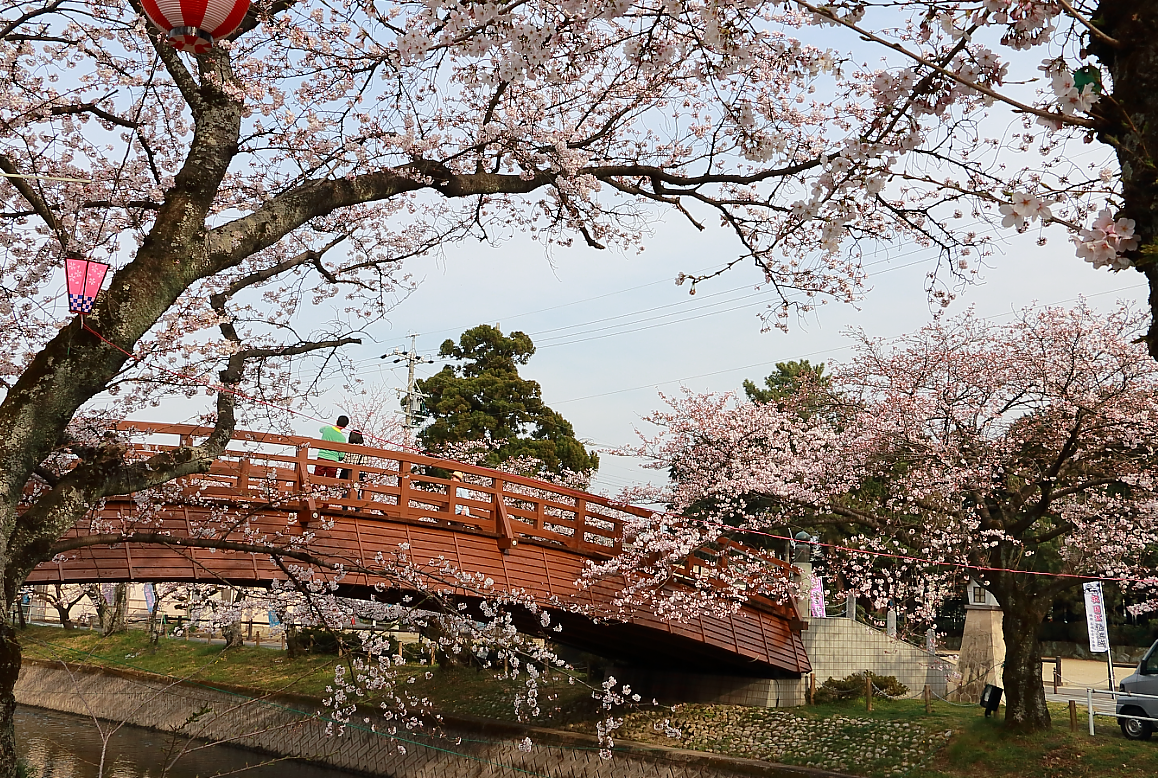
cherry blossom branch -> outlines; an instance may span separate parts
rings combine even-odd
[[[57,106],[52,107],[49,112],[52,116],[69,115],[75,115],[85,113],[89,113],[103,120],[116,125],[132,129],[140,128],[140,122],[125,119],[99,107],[95,101],[91,103]]]
[[[811,12],[855,32],[866,40],[877,43],[937,72],[953,81],[1010,106],[1019,111],[1062,124],[1069,124],[1095,130],[1096,125],[1092,120],[1079,118],[1057,112],[1046,111],[1020,102],[976,82],[964,78],[945,67],[940,66],[924,57],[884,38],[856,24],[838,16],[829,8],[814,5],[806,0],[792,0],[793,3],[807,9]]]
[[[231,283],[225,291],[210,296],[210,304],[215,309],[223,308],[225,301],[244,289],[262,283],[288,271],[306,264],[312,265],[332,285],[340,282],[320,261],[327,252],[347,239],[349,235],[342,235],[318,249],[310,249],[270,267],[247,275]]]
[[[1092,35],[1108,45],[1117,49],[1123,48],[1121,42],[1108,35],[1082,14],[1067,0],[1058,0],[1059,5],[1073,18],[1089,30]]]
[[[204,108],[204,101],[197,82],[185,65],[176,49],[169,45],[160,34],[148,27],[146,37],[175,83],[195,119],[199,117]],[[147,17],[139,0],[128,0],[129,5],[133,8],[139,18],[143,20]]]
[[[63,4],[64,0],[54,0],[41,8],[35,8],[27,12],[13,20],[0,30],[0,40],[8,39],[9,35],[18,28],[28,21],[39,16],[52,13],[56,10]]]
[[[7,155],[0,153],[0,170],[13,176],[3,178],[14,186],[55,235],[62,248],[67,249],[69,238],[53,211],[27,179],[17,177],[20,172],[13,162]]]

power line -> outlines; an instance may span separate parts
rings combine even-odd
[[[728,368],[711,372],[688,376],[617,390],[552,402],[552,405],[557,405],[635,391],[648,388],[656,388],[668,384],[746,370],[792,360],[780,358],[772,360],[734,368]],[[1128,286],[1103,292],[1076,297],[1050,303],[1043,303],[1028,308],[1031,310],[1103,296],[1141,288],[1137,286]],[[798,360],[846,350],[852,347],[846,345],[797,355],[793,359]],[[986,321],[1013,315],[1014,311],[1000,314],[994,314],[981,318]],[[905,335],[898,335],[886,340],[895,341]]]
[[[755,289],[751,283],[694,298],[689,297],[681,301],[650,307],[627,313],[539,331],[531,334],[533,340],[539,341],[542,336],[550,333],[587,327],[665,309],[686,306],[701,306],[704,301],[739,291]],[[668,278],[571,302],[509,316],[495,317],[500,320],[508,320],[564,308],[668,282]],[[537,348],[546,348],[636,332],[699,319],[705,316],[729,312],[725,310],[709,314],[696,313],[697,315],[605,335],[560,343],[549,343],[536,342]],[[576,337],[611,329],[615,326],[629,326],[645,321],[652,321],[675,314],[668,314],[633,322],[624,322],[620,325],[601,327],[545,339],[549,341],[567,337]],[[929,251],[925,246],[862,264],[865,269]],[[888,268],[874,274],[879,275],[925,263],[934,257],[925,257],[916,261]],[[759,289],[749,294],[733,300],[733,302],[764,294]],[[454,332],[462,332],[462,327],[423,334],[435,334]],[[361,364],[373,360],[369,358],[354,363]],[[726,301],[713,304],[719,305]]]

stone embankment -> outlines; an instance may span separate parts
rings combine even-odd
[[[254,696],[251,690],[185,682],[139,672],[63,665],[25,659],[15,696],[20,704],[148,727],[188,737],[227,742],[279,756],[295,757],[354,772],[392,778],[522,778],[537,776],[556,778],[738,778],[749,775],[770,778],[822,778],[835,773],[772,764],[755,759],[742,759],[628,743],[618,743],[613,759],[602,759],[594,737],[496,722],[457,720],[444,722],[441,737],[410,732],[390,734],[365,722],[344,727],[316,713],[317,701],[288,695]],[[368,712],[369,721],[383,722],[381,715]]]

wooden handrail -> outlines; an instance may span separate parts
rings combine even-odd
[[[207,475],[190,478],[200,495],[222,500],[270,499],[261,491],[263,483],[307,527],[323,514],[352,510],[409,522],[432,522],[492,535],[503,553],[525,540],[563,546],[590,557],[611,558],[623,551],[625,516],[650,517],[652,511],[536,479],[412,452],[261,432],[236,431],[230,445]],[[730,553],[756,557],[786,576],[795,571],[789,563],[723,536],[691,555],[675,573],[693,578],[705,574],[710,584],[721,586]],[[145,435],[173,435],[185,445],[210,433],[210,427],[123,421],[118,430]],[[341,468],[343,463],[309,456],[312,449],[363,455],[367,461],[351,467],[351,479],[340,479],[317,475],[317,466]],[[792,603],[778,604],[756,594],[760,583],[753,578],[747,598],[751,606],[779,613],[799,622]],[[463,472],[470,479],[462,483],[424,473],[430,469]],[[149,443],[134,444],[142,457],[171,446]],[[246,443],[282,451],[238,449]],[[458,497],[458,487],[477,496]]]
[[[623,515],[649,517],[652,511],[529,477],[412,452],[240,429],[206,478],[231,480],[240,497],[262,481],[254,472],[265,472],[270,479],[288,482],[286,498],[294,501],[303,523],[319,511],[348,508],[377,510],[405,520],[453,522],[492,532],[503,549],[518,543],[520,537],[563,544],[596,555],[614,555],[623,547]],[[128,421],[119,423],[116,428],[131,435],[174,435],[183,446],[212,432],[207,426]],[[317,466],[342,468],[342,463],[310,456],[317,449],[362,455],[373,464],[360,464],[347,482],[317,475]],[[461,471],[470,479],[462,487],[483,496],[483,500],[456,497],[456,482],[423,473],[431,469]],[[136,445],[142,456],[171,446],[150,442]],[[248,444],[269,448],[283,448],[282,452],[239,448]],[[455,505],[467,507],[468,514],[455,514]],[[319,494],[327,490],[341,493],[330,497]],[[364,472],[369,480],[358,480]]]

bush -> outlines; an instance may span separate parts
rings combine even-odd
[[[299,645],[304,652],[322,655],[338,655],[351,649],[352,645],[358,642],[357,639],[343,633],[337,633],[327,629],[318,627],[306,627],[298,629],[297,638]]]
[[[866,684],[865,679],[866,673],[871,678],[874,689],[874,697],[894,699],[909,695],[909,689],[894,676],[882,676],[866,671],[853,674],[841,679],[828,678],[816,691],[815,701],[820,704],[860,698],[864,696]]]
[[[401,644],[401,653],[404,659],[407,664],[429,662],[430,657],[429,644],[417,642],[410,642]]]
[[[1111,645],[1120,646],[1149,647],[1158,637],[1158,630],[1153,623],[1145,623],[1141,624],[1132,624],[1114,625],[1109,628]]]

